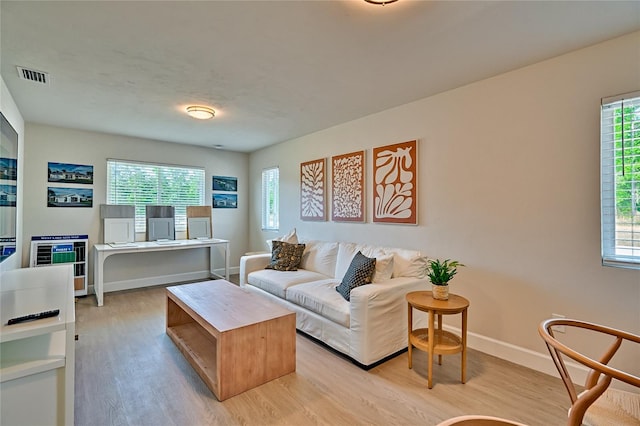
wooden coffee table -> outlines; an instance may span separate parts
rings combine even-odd
[[[166,332],[217,398],[221,401],[296,370],[296,346],[295,313],[255,294],[244,291],[237,286],[224,280],[214,280],[203,282],[167,287],[167,315]]]

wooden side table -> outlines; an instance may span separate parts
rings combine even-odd
[[[418,291],[409,293],[405,296],[408,303],[408,367],[412,369],[412,347],[428,352],[428,389],[432,388],[433,355],[438,355],[438,363],[442,365],[442,355],[453,354],[461,352],[461,382],[465,384],[466,364],[467,330],[467,310],[470,302],[465,298],[451,293],[448,300],[442,300],[434,299],[431,291]],[[462,313],[462,327],[460,336],[442,329],[442,315],[449,315]],[[423,328],[413,330],[413,308],[420,311],[427,312],[429,316],[429,324],[427,329]],[[437,329],[434,321],[437,315]]]

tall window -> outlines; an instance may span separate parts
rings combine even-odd
[[[279,170],[278,166],[262,170],[262,230],[279,230]]]
[[[603,100],[601,110],[601,207],[602,257],[604,265],[640,269],[640,91]]]
[[[186,206],[204,205],[205,197],[205,171],[201,168],[133,162],[109,159],[107,163],[107,204],[135,205],[135,232],[145,232],[146,226],[146,205],[169,205],[175,207],[175,231],[186,231]]]

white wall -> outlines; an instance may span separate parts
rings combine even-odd
[[[29,242],[34,235],[88,234],[90,246],[101,242],[101,227],[99,205],[106,202],[106,160],[110,158],[204,167],[206,174],[206,204],[211,205],[211,181],[213,175],[238,176],[238,209],[214,209],[212,218],[215,237],[231,240],[231,267],[238,266],[240,256],[246,252],[248,247],[248,235],[246,225],[248,221],[248,199],[247,195],[248,155],[200,147],[55,127],[31,123],[26,123],[25,167],[25,187],[27,191],[24,202],[24,240]],[[105,292],[123,286],[139,286],[163,282],[156,277],[172,276],[178,278],[190,279],[193,272],[205,273],[208,269],[208,249],[138,254],[131,256],[112,256],[105,262]],[[47,162],[59,162],[94,166],[93,208],[47,208]],[[24,245],[23,254],[24,266],[28,266],[30,243]],[[93,282],[93,263],[91,258],[89,282]],[[220,254],[220,262],[216,261],[216,266],[224,267],[224,263]],[[137,236],[137,240],[145,240],[144,233]],[[184,234],[177,233],[177,238],[186,238]],[[75,186],[61,184],[51,186]],[[89,187],[83,184],[76,187]]]
[[[24,195],[24,140],[24,120],[13,99],[2,77],[0,77],[0,109],[13,128],[18,134],[18,169],[17,192],[17,203],[16,210],[17,214],[16,223],[16,253],[11,256],[0,264],[0,271],[5,271],[20,268],[22,261],[22,246],[24,245],[22,236],[23,222],[22,218]]]
[[[260,205],[260,172],[265,166],[280,165],[281,235],[295,227],[301,236],[315,239],[353,241],[418,249],[433,257],[458,259],[467,265],[452,282],[452,291],[470,298],[469,322],[471,346],[537,368],[554,372],[551,362],[540,355],[547,352],[537,331],[538,323],[555,313],[601,323],[640,334],[640,271],[601,267],[600,256],[599,166],[599,108],[600,98],[640,89],[640,63],[638,56],[640,33],[636,33],[324,130],[250,154],[251,205]],[[302,222],[299,218],[299,163],[363,149],[367,150],[367,224],[353,224]],[[380,225],[371,223],[371,150],[375,147],[415,139],[419,139],[419,226]],[[251,250],[265,250],[264,240],[277,234],[260,231],[259,208],[250,212]],[[640,374],[640,351],[624,354],[618,363]],[[565,336],[580,349],[587,349],[593,342],[570,334]]]

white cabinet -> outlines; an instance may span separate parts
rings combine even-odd
[[[87,295],[88,285],[87,279],[88,267],[87,251],[88,243],[88,235],[63,235],[59,236],[32,236],[31,247],[30,267],[47,266],[64,263],[72,263],[74,270],[74,287],[76,296],[82,296]]]
[[[3,272],[0,278],[0,378],[0,425],[74,425],[75,332],[74,277],[72,264],[37,268],[25,268]],[[53,317],[9,325],[8,319],[57,309],[59,314]]]

